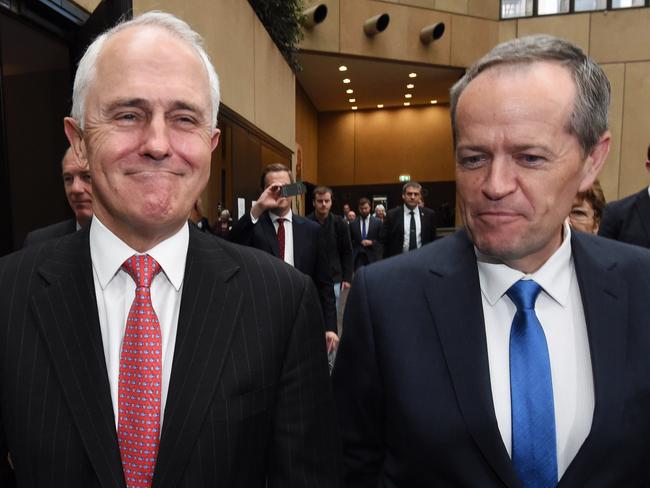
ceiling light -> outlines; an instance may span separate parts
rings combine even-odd
[[[414,88],[414,84],[409,83],[409,84],[406,85],[407,89],[412,89]]]
[[[351,109],[353,110],[357,110],[358,107],[356,106],[352,106]]]
[[[346,84],[350,83],[351,80],[349,78],[345,78],[344,80],[343,78],[343,83]]]
[[[347,71],[348,68],[344,65],[340,65],[338,69],[342,72]]]
[[[410,102],[404,102],[403,105],[408,107],[409,105],[410,107]]]
[[[413,78],[417,77],[417,73],[413,72],[412,72],[407,75],[411,78]]]
[[[355,98],[351,98],[350,97],[349,102],[352,103],[356,102],[356,99]]]
[[[346,92],[347,94],[351,94],[353,93],[353,89],[347,89]]]
[[[384,107],[384,105],[383,104],[379,104],[378,103],[377,108],[381,108],[380,109]]]
[[[431,103],[432,104],[436,104],[439,102],[436,100],[431,100],[430,104]]]
[[[407,93],[403,96],[408,99],[412,98],[412,94],[408,93]]]

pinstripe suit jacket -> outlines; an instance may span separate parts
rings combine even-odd
[[[338,435],[334,424],[322,323],[315,289],[308,277],[263,252],[231,244],[191,228],[175,351],[153,487],[339,487],[340,460]],[[87,229],[42,245],[37,245],[0,259],[0,487],[125,487],[96,306]],[[9,450],[15,471],[5,462]]]

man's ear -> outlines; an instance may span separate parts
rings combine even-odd
[[[611,143],[611,133],[607,130],[600,138],[594,147],[588,155],[585,162],[583,177],[579,187],[579,191],[584,191],[591,187],[591,186],[598,176],[603,167],[609,152]]]
[[[88,165],[88,159],[82,132],[76,120],[70,117],[64,117],[64,130],[73,152],[79,161],[86,166]]]
[[[212,134],[211,141],[211,150],[214,151],[218,144],[220,139],[220,129],[215,128]]]

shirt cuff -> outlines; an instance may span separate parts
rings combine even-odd
[[[250,216],[251,222],[254,224],[256,224],[259,219],[258,218],[254,218],[253,214],[252,213],[251,211]]]

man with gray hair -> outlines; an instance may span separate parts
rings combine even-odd
[[[93,41],[80,62],[74,85],[72,116],[64,119],[65,131],[77,159],[89,165],[93,186],[93,217],[90,227],[56,241],[33,246],[0,260],[0,486],[61,487],[290,487],[339,486],[339,455],[318,297],[309,278],[264,253],[225,242],[188,225],[190,211],[208,181],[211,155],[220,138],[216,125],[219,96],[218,78],[197,34],[182,20],[162,12],[150,12],[109,30]]]
[[[650,326],[650,251],[581,233],[573,233],[565,221],[577,192],[590,187],[602,167],[611,144],[606,118],[611,89],[603,71],[576,46],[551,36],[532,36],[501,43],[473,66],[451,90],[451,110],[456,160],[456,180],[465,229],[422,248],[359,270],[351,289],[334,376],[334,387],[344,444],[344,466],[349,487],[391,486],[404,488],[438,486],[515,487],[647,487],[650,425]]]

